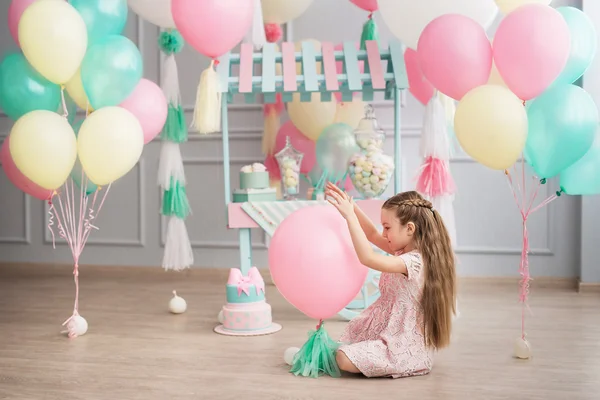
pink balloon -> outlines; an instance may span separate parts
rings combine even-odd
[[[22,15],[26,8],[37,0],[12,0],[8,10],[8,25],[10,33],[13,39],[18,46],[20,46],[20,43],[18,39],[18,25]]]
[[[493,43],[493,53],[494,61],[498,71],[508,88],[522,100],[526,101],[538,96],[559,76],[567,62],[570,51],[570,33],[568,25],[560,13],[550,6],[539,4],[528,4],[518,8],[504,17],[500,23],[496,32]]]
[[[407,74],[409,85],[409,90],[417,100],[419,100],[422,104],[427,105],[429,101],[434,95],[434,88],[431,84],[425,77],[422,72],[419,64],[417,52],[411,48],[407,48],[404,54],[404,57]]]
[[[420,67],[428,81],[441,92],[452,98],[459,100],[472,89],[487,83],[492,67],[492,50],[490,42],[482,26],[472,19],[463,15],[455,14],[445,14],[435,19],[426,26],[419,39],[417,50]]]
[[[208,57],[215,59],[233,49],[244,37],[251,26],[253,20],[254,6],[254,0],[238,0],[234,1],[212,0],[172,0],[171,8],[174,21],[177,28],[185,40],[200,53]]]
[[[343,61],[336,61],[336,73],[338,74],[342,74],[344,73],[343,68]],[[343,42],[338,44],[334,46],[334,51],[342,51],[343,49]],[[364,73],[364,61],[360,61],[358,62],[359,68],[360,74]],[[334,95],[336,98],[338,102],[342,102],[342,93],[340,92],[335,92]],[[360,42],[355,42],[355,46],[357,50],[360,50]]]
[[[265,158],[264,164],[269,174],[270,179],[282,180],[281,179],[281,174],[279,166],[274,156],[270,155]]]
[[[352,301],[364,284],[368,270],[357,258],[345,220],[333,206],[323,205],[302,208],[288,216],[278,227],[270,243],[269,252],[269,266],[272,278],[277,288],[286,300],[309,317],[317,319],[326,319],[334,316]]]
[[[6,137],[0,151],[0,160],[2,167],[10,182],[16,187],[25,193],[41,200],[50,200],[54,192],[53,190],[48,190],[41,187],[34,183],[23,174],[20,171],[15,164],[10,153],[9,146],[9,137]]]
[[[281,127],[276,137],[275,148],[275,154],[283,149],[286,143],[286,137],[289,136],[292,146],[304,154],[301,167],[301,173],[306,174],[314,167],[316,161],[316,157],[315,153],[316,149],[316,143],[308,138],[297,129],[290,119],[284,124]]]
[[[168,111],[167,101],[161,89],[153,82],[146,79],[142,78],[134,90],[119,106],[126,109],[135,115],[142,126],[144,135],[144,143],[146,144],[152,141],[162,130],[167,119]]]
[[[374,12],[378,9],[378,5],[377,0],[350,0],[351,2],[360,8],[366,11]]]

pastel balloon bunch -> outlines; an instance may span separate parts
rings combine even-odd
[[[21,51],[7,56],[0,66],[0,106],[15,122],[1,152],[4,169],[12,183],[27,194],[48,201],[70,176],[78,175],[74,180],[79,184],[86,178],[88,194],[98,186],[108,185],[126,174],[138,162],[145,144],[160,132],[166,119],[166,101],[157,85],[142,78],[143,66],[141,55],[135,44],[121,34],[126,23],[128,10],[126,0],[12,0],[8,15],[8,22],[11,34]],[[75,125],[77,133],[72,125],[77,106],[86,111],[87,117]]]

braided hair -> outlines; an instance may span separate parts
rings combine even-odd
[[[383,209],[395,210],[396,216],[403,226],[411,222],[415,225],[415,232],[413,238],[416,248],[420,253],[423,259],[424,277],[424,285],[421,300],[421,304],[424,314],[424,333],[427,346],[440,349],[449,345],[452,325],[452,317],[456,312],[456,280],[455,259],[451,244],[451,240],[442,218],[434,208],[431,202],[425,199],[417,191],[409,191],[395,195],[384,202]]]

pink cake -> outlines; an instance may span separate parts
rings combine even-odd
[[[252,267],[249,271],[247,276],[243,276],[241,270],[236,268],[231,268],[226,288],[226,296],[227,302],[222,308],[220,320],[223,324],[216,327],[215,331],[220,334],[241,336],[262,335],[276,332],[282,329],[280,325],[272,322],[271,306],[266,302],[264,281],[259,271],[256,267]]]

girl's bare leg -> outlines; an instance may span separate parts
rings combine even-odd
[[[336,361],[340,370],[351,373],[361,373],[361,372],[351,361],[346,355],[343,351],[338,350],[336,354]]]

